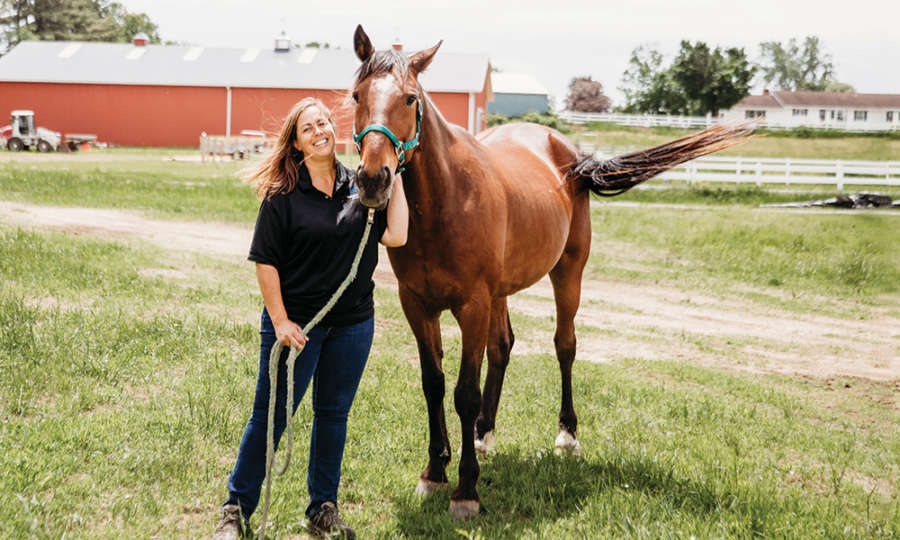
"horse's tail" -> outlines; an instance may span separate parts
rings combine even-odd
[[[725,149],[744,142],[750,138],[753,130],[752,122],[736,125],[716,125],[705,130],[662,145],[607,159],[597,159],[592,156],[584,156],[579,158],[569,171],[569,177],[574,178],[599,196],[615,196],[677,165],[704,155]]]

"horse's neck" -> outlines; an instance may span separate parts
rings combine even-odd
[[[404,185],[411,210],[423,217],[436,217],[442,207],[452,206],[456,193],[461,187],[458,182],[453,181],[454,162],[447,151],[457,145],[456,136],[428,97],[425,98],[419,145],[416,149],[405,177]]]

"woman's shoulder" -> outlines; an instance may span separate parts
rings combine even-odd
[[[356,174],[356,170],[350,168],[345,166],[341,161],[335,158],[335,165],[337,177],[338,181],[343,177],[348,179],[355,182]]]
[[[343,165],[339,160],[335,159],[336,165],[335,191],[338,192],[344,191],[345,187],[347,195],[352,195],[357,193],[356,182],[356,170],[351,169]]]

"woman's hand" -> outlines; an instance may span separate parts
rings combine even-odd
[[[272,321],[278,342],[285,346],[292,346],[299,349],[309,340],[302,335],[302,328],[288,319],[281,295],[280,286],[280,279],[277,269],[273,266],[261,263],[256,264],[258,281],[267,311]]]
[[[278,322],[273,321],[277,340],[284,346],[292,346],[299,349],[308,341],[307,337],[302,335],[302,329],[303,328],[286,318]]]
[[[382,244],[388,247],[399,247],[406,244],[409,223],[408,208],[401,176],[399,174],[394,176],[392,194],[387,207],[387,227],[380,240]]]

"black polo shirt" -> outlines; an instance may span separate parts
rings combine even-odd
[[[355,173],[336,161],[336,175],[332,198],[313,187],[306,165],[300,165],[297,187],[288,193],[271,196],[262,201],[249,253],[249,260],[274,266],[279,272],[282,297],[289,319],[302,326],[306,325],[332,296],[349,272],[365,227],[368,209],[359,204],[358,192],[355,185]],[[378,243],[386,228],[386,210],[377,212],[356,276],[331,310],[319,324],[325,326],[342,326],[361,322],[373,316],[373,274],[378,258]]]

